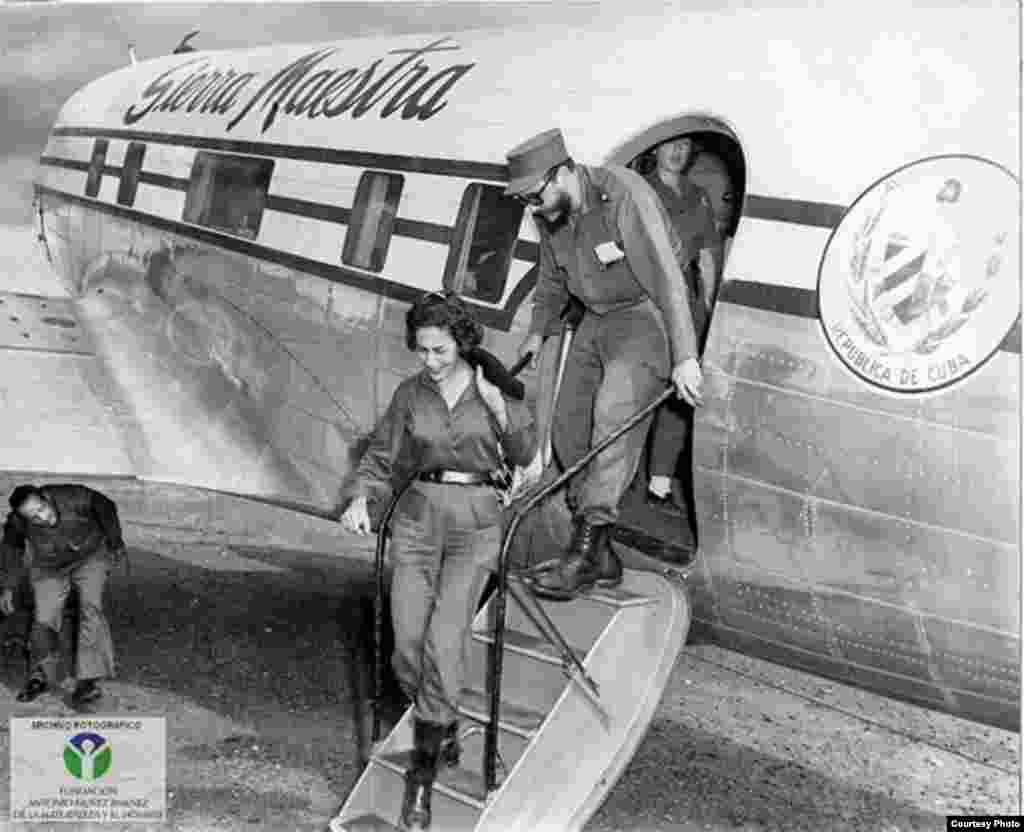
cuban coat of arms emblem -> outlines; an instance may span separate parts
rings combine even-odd
[[[1000,346],[1019,317],[1019,280],[1017,234],[1019,217],[1017,181],[1006,169],[984,159],[967,156],[943,156],[922,160],[899,169],[869,188],[846,212],[826,246],[819,269],[818,290],[819,315],[828,342],[847,368],[869,384],[897,393],[922,393],[943,389],[967,377],[986,362]]]

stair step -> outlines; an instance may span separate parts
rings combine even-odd
[[[537,637],[541,637],[542,627],[546,626],[545,617],[550,621],[551,626],[555,627],[568,644],[584,652],[589,651],[614,616],[620,613],[619,607],[582,597],[571,603],[552,602],[533,596],[523,587],[521,597],[511,592],[506,611],[506,630],[515,630]],[[491,603],[477,625],[478,630],[493,629],[495,618],[495,604]]]
[[[560,666],[562,662],[561,653],[546,639],[533,636],[517,630],[505,629],[503,643],[505,649],[549,663]],[[495,641],[493,631],[473,631],[473,638],[478,641],[491,644]],[[581,661],[585,656],[585,652],[575,648],[571,648],[573,652]]]
[[[578,592],[576,596],[570,601],[547,599],[538,596],[538,600],[547,605],[558,605],[565,606],[579,600],[589,600],[618,608],[622,607],[639,606],[657,603],[656,599],[642,593],[633,592],[621,585],[617,587],[610,588],[595,586]],[[519,575],[511,575],[510,578],[525,586],[529,585]]]
[[[351,818],[369,822],[368,816],[379,818],[392,825],[379,827],[386,832],[390,832],[392,827],[400,827],[400,814],[405,788],[405,771],[401,764],[377,757],[372,757],[359,782],[334,820],[331,832],[342,832],[347,829]],[[470,832],[476,828],[481,814],[480,801],[459,794],[438,783],[433,792],[433,828],[439,832]],[[365,832],[369,832],[375,827],[369,826]],[[365,831],[357,827],[356,832]]]
[[[522,706],[502,701],[499,712],[499,728],[527,739],[531,739],[545,719],[546,714]],[[475,721],[486,725],[489,721],[490,697],[485,692],[469,688],[461,690],[459,712]]]
[[[330,832],[401,832],[400,828],[375,814],[366,814],[354,819],[342,822],[336,819],[331,821],[328,828]]]
[[[435,790],[462,802],[480,809],[485,808],[487,792],[482,774],[458,767],[439,766],[434,786]],[[375,757],[374,761],[402,775],[411,768],[411,750],[402,750]]]
[[[560,660],[548,655],[509,648],[504,651],[501,690],[501,703],[503,708],[512,703],[546,715],[561,696],[567,682],[565,670]],[[482,691],[489,690],[490,664],[494,650],[493,643],[488,643],[485,631],[482,638],[475,637],[470,641],[469,658],[463,683],[464,687]]]
[[[619,608],[649,605],[657,603],[657,599],[650,596],[630,591],[621,587],[611,588],[596,587],[582,593],[580,597],[606,604]]]

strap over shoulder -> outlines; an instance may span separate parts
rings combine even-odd
[[[522,401],[525,395],[525,389],[523,383],[515,378],[495,355],[482,347],[477,346],[470,349],[466,354],[466,359],[473,368],[481,367],[485,378],[510,398]]]

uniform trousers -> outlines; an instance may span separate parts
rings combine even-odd
[[[31,567],[30,577],[35,603],[35,608],[30,647],[33,663],[42,670],[50,684],[55,684],[60,657],[59,636],[65,607],[72,584],[76,588],[79,601],[79,612],[75,669],[75,675],[78,680],[103,678],[113,676],[115,668],[113,644],[108,624],[103,611],[103,594],[109,566],[107,549],[102,548],[82,561],[60,570],[47,570]]]
[[[672,478],[686,474],[686,462],[690,457],[689,441],[691,441],[694,421],[694,412],[692,407],[681,399],[675,399],[667,402],[656,411],[652,437],[650,463],[650,475]]]
[[[413,703],[417,719],[445,725],[456,720],[460,691],[464,688],[469,656],[471,623],[490,570],[495,566],[501,540],[501,505],[493,486],[468,486],[415,481],[396,509],[390,552],[393,567],[391,614],[395,637],[393,668],[404,693]]]
[[[573,339],[553,419],[552,445],[561,468],[568,468],[586,454],[591,448],[664,390],[669,381],[670,363],[669,346],[660,310],[649,299],[630,307],[602,315],[586,311]],[[617,518],[619,502],[635,475],[652,418],[648,417],[601,453],[575,477],[568,482],[567,499],[574,514],[596,524],[614,523]]]
[[[690,453],[689,443],[692,438],[694,419],[694,408],[679,397],[665,403],[655,414],[652,436],[650,464],[650,476],[676,477],[680,471],[685,472]],[[698,268],[692,263],[686,272],[689,304],[694,325],[699,338],[699,347],[702,353],[710,321],[710,312],[703,299],[703,282]]]

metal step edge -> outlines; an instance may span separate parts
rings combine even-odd
[[[623,609],[632,607],[653,605],[658,603],[658,599],[647,595],[643,595],[619,588],[607,588],[595,587],[580,594],[580,598],[588,600],[618,609]]]
[[[517,630],[506,630],[503,642],[504,649],[558,667],[563,665],[562,658],[554,653],[555,648],[545,639],[535,637]],[[494,641],[493,633],[488,630],[474,630],[472,634],[474,640],[491,645]],[[586,657],[586,652],[572,646],[573,653],[582,661]],[[524,643],[516,643],[517,640]]]
[[[526,740],[531,740],[536,735],[547,716],[544,712],[534,710],[520,705],[515,705],[517,709],[536,715],[537,719],[537,728],[528,728],[503,719],[499,716],[498,724],[500,729]],[[459,713],[484,726],[488,724],[490,720],[489,713],[461,703],[458,707]],[[487,699],[486,695],[482,695],[482,699]]]
[[[650,596],[633,592],[620,586],[616,587],[601,587],[596,585],[580,591],[570,600],[555,600],[535,594],[535,599],[545,607],[554,606],[563,608],[579,602],[586,602],[616,609],[621,609],[636,606],[644,606],[658,603],[658,599]],[[524,590],[530,591],[528,582],[517,576],[512,577],[523,586]]]
[[[478,798],[447,785],[438,778],[434,780],[433,791],[444,795],[463,804],[482,811],[486,808],[487,802]],[[406,775],[406,770],[401,766],[385,758],[375,756],[371,758],[371,762],[402,777]]]
[[[401,832],[401,829],[378,815],[371,813],[367,813],[343,822],[334,817],[328,824],[328,832],[362,832],[362,830],[372,830],[372,832]]]

